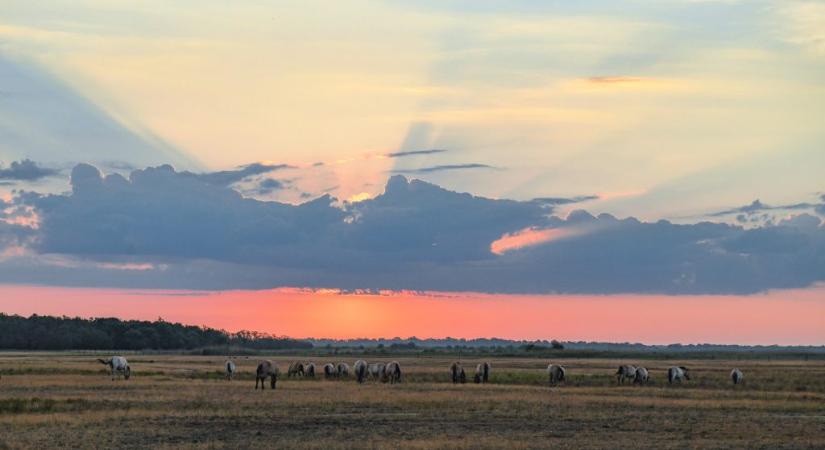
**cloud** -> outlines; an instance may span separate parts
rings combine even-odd
[[[805,202],[781,205],[768,205],[757,199],[750,204],[710,213],[705,215],[709,217],[718,217],[736,214],[737,218],[740,222],[746,217],[767,211],[772,211],[783,210],[787,211],[798,210],[809,210],[818,208],[823,205]],[[822,203],[825,204],[825,198]]]
[[[411,156],[444,153],[448,151],[444,149],[430,149],[428,150],[423,150],[403,151],[395,152],[386,154],[387,157],[392,158],[406,157]]]
[[[183,174],[196,178],[209,184],[220,186],[228,186],[251,176],[267,173],[278,170],[288,169],[295,167],[285,164],[275,164],[253,163],[247,165],[241,166],[234,170],[230,170],[202,173],[198,173],[184,172]]]
[[[608,84],[631,83],[636,83],[646,81],[642,78],[622,76],[595,76],[587,78],[587,82],[595,84]]]
[[[24,159],[19,161],[13,161],[8,168],[4,168],[0,164],[0,180],[29,181],[35,181],[50,176],[56,175],[58,172],[57,170],[40,167],[33,161],[29,159]]]
[[[104,175],[95,167],[81,163],[71,171],[71,193],[46,195],[28,192],[3,200],[2,211],[29,211],[37,217],[37,226],[10,220],[9,213],[0,214],[0,246],[7,249],[24,248],[26,252],[0,260],[0,282],[131,287],[214,289],[261,289],[281,286],[498,292],[505,293],[658,293],[681,294],[714,293],[752,293],[769,289],[801,287],[825,280],[825,228],[818,217],[808,214],[794,215],[772,225],[753,228],[710,222],[682,225],[661,221],[651,223],[576,210],[564,218],[550,215],[547,203],[486,198],[445,189],[433,184],[398,175],[390,177],[382,194],[354,203],[339,203],[329,195],[297,205],[246,198],[227,186],[211,184],[166,165],[133,171],[128,178],[117,174]]]
[[[593,200],[598,200],[600,197],[597,195],[580,195],[582,196],[568,197],[545,197],[535,198],[531,201],[549,206],[554,206],[571,204],[583,202]]]
[[[266,195],[271,193],[282,189],[286,187],[286,182],[271,178],[264,178],[257,183],[257,186],[254,190],[254,192],[260,195]]]
[[[486,164],[474,163],[469,163],[465,164],[439,165],[434,166],[412,169],[396,169],[391,171],[391,173],[421,174],[424,174],[437,172],[461,170],[474,169],[495,169],[495,167]]]

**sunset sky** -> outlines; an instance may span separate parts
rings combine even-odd
[[[800,0],[538,1],[198,1],[130,3],[92,0],[39,2],[10,0],[0,6],[0,312],[171,319],[235,330],[244,328],[302,337],[455,336],[618,341],[825,344],[825,2]],[[613,328],[617,316],[633,327]]]

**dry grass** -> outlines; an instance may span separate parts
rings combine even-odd
[[[73,447],[236,448],[281,446],[291,448],[468,448],[687,448],[825,448],[825,361],[648,361],[641,363],[653,371],[654,385],[644,387],[616,386],[612,374],[620,361],[592,359],[558,361],[568,366],[570,380],[563,387],[547,388],[542,370],[548,361],[514,358],[493,360],[493,382],[485,386],[448,384],[448,358],[399,358],[404,370],[403,383],[393,386],[372,382],[359,386],[353,380],[337,381],[280,379],[277,390],[255,391],[252,380],[256,358],[238,359],[239,375],[233,383],[222,380],[222,357],[131,355],[133,379],[111,382],[104,368],[91,357],[60,354],[5,354],[0,355],[0,448]],[[694,380],[681,386],[665,386],[664,369],[679,362],[690,367]],[[734,365],[745,371],[747,384],[733,389],[727,376]],[[291,358],[274,358],[284,371]],[[465,361],[465,368],[475,367],[473,361]],[[334,361],[323,357],[315,362]]]

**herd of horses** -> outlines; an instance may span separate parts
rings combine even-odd
[[[364,360],[357,360],[352,367],[352,372],[360,385],[370,378],[386,383],[394,384],[401,381],[401,365],[397,362],[367,364]],[[643,385],[651,381],[650,373],[645,367],[629,365],[621,365],[616,372],[617,384],[622,385],[626,382]],[[270,360],[261,360],[256,367],[255,389],[264,389],[266,378],[270,380],[270,388],[275,390],[280,371],[278,366]],[[121,375],[127,380],[131,377],[131,369],[126,359],[119,355],[106,360],[98,358],[99,362],[110,367],[112,380]],[[288,366],[287,378],[297,377],[316,378],[316,363],[295,361]],[[325,379],[341,379],[350,377],[350,366],[343,361],[336,365],[329,362],[320,369]],[[557,364],[549,364],[546,369],[549,385],[553,386],[566,381],[567,368]],[[668,384],[691,379],[688,368],[681,366],[673,366],[667,369]],[[490,379],[491,365],[488,361],[476,365],[473,379],[474,383],[487,383]],[[451,380],[454,384],[466,383],[466,373],[460,362],[453,362],[449,369]],[[226,380],[232,380],[238,368],[231,358],[224,363],[224,371]],[[735,368],[730,373],[731,382],[737,386],[745,380],[741,369]]]

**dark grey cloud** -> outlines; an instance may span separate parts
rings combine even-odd
[[[94,166],[77,165],[71,173],[71,193],[52,195],[22,192],[3,207],[33,212],[40,219],[37,229],[11,224],[8,217],[0,217],[0,245],[24,245],[30,255],[0,261],[0,281],[72,285],[208,289],[258,289],[282,286],[335,287],[346,289],[396,289],[533,293],[668,293],[672,294],[749,293],[778,288],[802,287],[825,280],[825,228],[818,217],[804,213],[757,229],[710,221],[685,226],[663,221],[651,223],[576,210],[564,218],[550,216],[546,202],[490,199],[447,190],[433,184],[396,175],[390,178],[381,196],[342,207],[328,195],[297,205],[251,199],[226,186],[210,184],[165,165],[133,171],[128,178],[115,174],[104,176]],[[526,229],[558,229],[563,238],[498,254],[491,253],[490,244],[502,236]],[[119,263],[150,263],[152,270],[112,270]]]
[[[253,176],[272,172],[278,170],[295,168],[287,164],[275,164],[253,163],[247,165],[241,166],[236,169],[203,173],[199,173],[183,172],[183,174],[196,178],[206,183],[219,186],[228,186]]]
[[[256,194],[262,195],[266,195],[271,193],[285,188],[287,183],[287,182],[271,178],[264,178],[258,182],[254,190]]]
[[[706,216],[713,217],[719,217],[736,214],[738,215],[742,214],[751,215],[767,211],[788,210],[786,211],[801,210],[808,210],[816,208],[822,205],[814,203],[803,202],[783,205],[768,205],[757,199],[750,204],[710,213]]]
[[[13,161],[6,169],[0,164],[0,180],[29,181],[35,181],[50,176],[58,175],[58,171],[54,169],[46,168],[40,166],[30,159],[25,159],[18,161]]]
[[[439,165],[420,168],[400,169],[395,169],[390,172],[392,173],[407,174],[424,174],[436,172],[475,169],[497,169],[494,167],[486,164],[474,163],[468,163],[464,164]]]
[[[428,155],[433,154],[444,153],[448,151],[444,149],[429,149],[427,150],[402,151],[390,153],[384,155],[390,158],[396,158],[412,156],[423,155]]]

